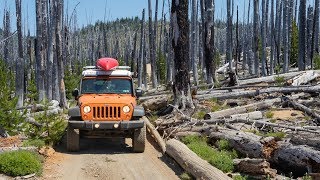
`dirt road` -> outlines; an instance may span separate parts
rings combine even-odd
[[[146,145],[146,149],[144,153],[132,153],[131,148],[131,139],[126,139],[125,143],[117,141],[113,141],[102,139],[85,139],[80,142],[81,152],[77,153],[67,153],[63,146],[57,148],[57,150],[53,155],[46,159],[43,175],[42,179],[66,179],[70,180],[75,179],[81,180],[82,179],[88,180],[89,179],[135,179],[179,179],[178,175],[183,172],[173,160],[161,154],[150,142],[153,143],[151,138],[148,137],[149,141]]]

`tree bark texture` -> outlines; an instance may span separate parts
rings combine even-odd
[[[150,53],[151,71],[151,76],[152,84],[153,88],[157,87],[158,83],[157,82],[157,78],[156,61],[156,51],[154,45],[156,44],[154,43],[155,39],[154,31],[152,27],[152,13],[151,4],[151,0],[148,0],[148,5],[149,23],[148,21],[149,27],[149,45]]]
[[[175,101],[175,105],[182,109],[190,108],[194,108],[191,96],[190,86],[191,86],[190,82],[189,65],[188,66],[189,58],[189,33],[188,10],[188,0],[182,0],[178,1],[172,1],[172,6],[171,13],[173,21],[172,23],[173,27],[173,33],[172,44],[174,52],[174,60],[176,73],[175,74],[175,81],[173,89]]]
[[[258,28],[259,20],[259,0],[254,0],[254,9],[253,14],[254,12],[253,23],[253,47],[252,45],[254,56],[254,73],[255,75],[260,76],[259,63],[259,50],[258,46],[259,26]]]
[[[17,107],[21,107],[23,106],[24,98],[24,68],[23,49],[22,33],[21,20],[21,0],[16,0],[16,12],[17,22],[18,40],[18,58],[16,61],[16,95],[18,98]]]
[[[299,55],[298,64],[299,70],[305,70],[306,56],[306,35],[305,37],[306,31],[306,0],[300,0],[299,15],[299,50],[298,57]]]

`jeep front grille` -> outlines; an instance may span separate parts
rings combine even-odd
[[[120,119],[121,115],[121,108],[118,106],[94,106],[93,109],[93,119],[109,120],[114,119]]]

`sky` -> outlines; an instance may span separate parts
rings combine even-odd
[[[84,26],[88,24],[92,24],[99,20],[103,21],[106,13],[106,21],[111,21],[117,19],[117,18],[134,17],[136,16],[141,17],[142,10],[145,8],[146,10],[146,18],[148,18],[148,0],[65,0],[65,12],[68,12],[69,16],[75,10],[77,15],[77,19],[79,27]],[[22,18],[25,31],[28,27],[33,35],[34,34],[35,26],[35,0],[22,0]],[[0,0],[0,28],[4,27],[3,26],[3,10],[5,7],[10,10],[11,22],[11,28],[13,32],[16,28],[15,0]],[[215,0],[215,17],[221,19],[225,19],[226,15],[226,0]],[[241,21],[243,18],[243,12],[247,8],[249,0],[234,0],[235,5],[234,9],[236,13],[236,6],[239,6],[239,20]],[[163,0],[159,0],[159,8],[158,13],[159,17],[161,16],[162,6]],[[169,12],[168,0],[164,0],[165,2],[165,14]],[[154,17],[155,0],[151,0],[152,4],[153,15]],[[314,0],[306,0],[312,4]],[[251,5],[252,8],[252,2]]]

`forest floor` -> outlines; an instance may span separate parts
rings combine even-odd
[[[165,155],[164,156],[156,149],[156,145],[152,145],[154,141],[149,137],[146,145],[146,149],[144,153],[132,153],[131,139],[127,139],[123,142],[113,140],[113,141],[102,139],[81,139],[81,151],[76,153],[68,153],[63,145],[58,146],[55,153],[46,158],[42,177],[40,179],[100,179],[179,179],[179,175],[183,173],[182,169],[171,159]]]

